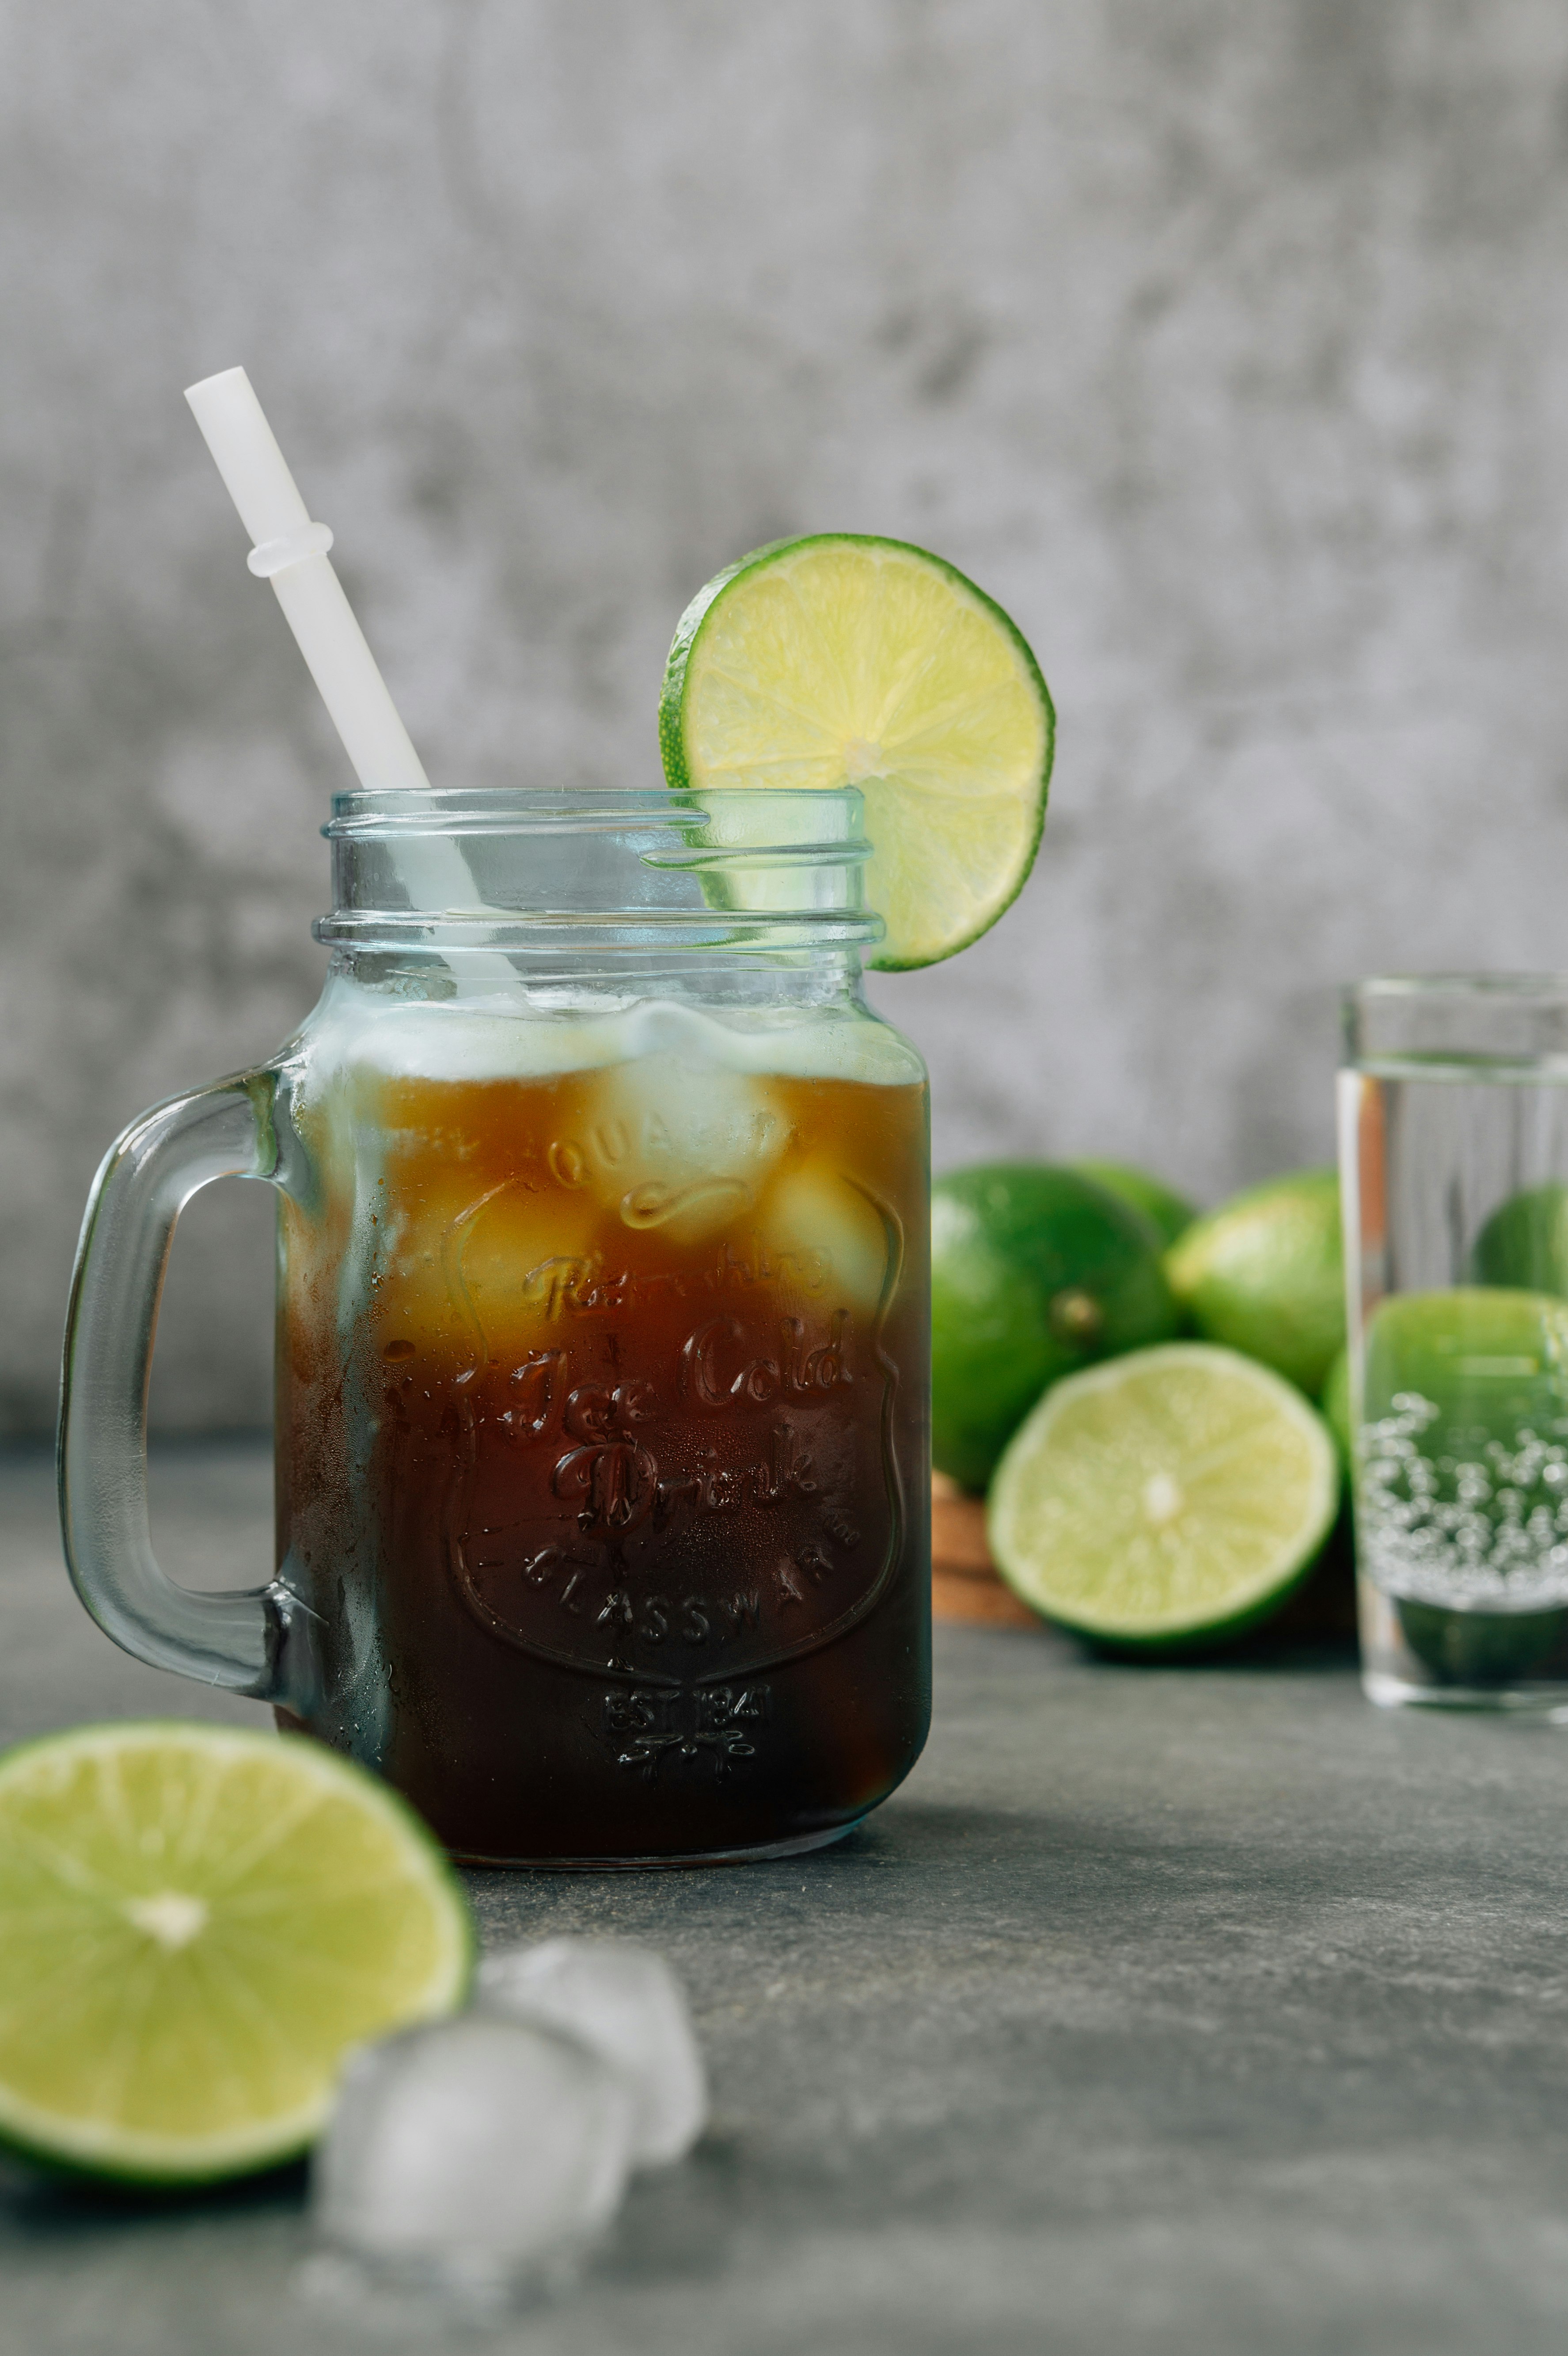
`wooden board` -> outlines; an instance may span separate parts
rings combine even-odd
[[[939,1622],[1037,1628],[1041,1622],[1002,1581],[995,1568],[986,1541],[984,1501],[962,1492],[945,1474],[933,1476],[932,1528],[933,1614]]]
[[[1024,1628],[1040,1628],[1041,1620],[1017,1598],[997,1572],[986,1541],[984,1501],[959,1489],[946,1475],[933,1475],[932,1532],[933,1614],[937,1622]],[[1343,1523],[1330,1539],[1317,1566],[1278,1614],[1249,1640],[1260,1651],[1305,1643],[1349,1644],[1356,1633],[1353,1564],[1349,1527]]]

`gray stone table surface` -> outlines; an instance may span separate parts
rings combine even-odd
[[[879,2356],[909,2351],[1560,2351],[1568,2329],[1568,1972],[1563,1887],[1568,1737],[1549,1728],[1381,1714],[1365,1706],[1346,1662],[1306,1659],[1171,1672],[1095,1665],[1043,1633],[944,1632],[932,1743],[909,1784],[859,1834],[810,1859],[682,1875],[475,1875],[472,1890],[487,1940],[575,1929],[633,1934],[665,1948],[690,1986],[713,2077],[715,2125],[693,2160],[635,2188],[617,2233],[575,2299],[473,2335],[413,2311],[376,2326],[324,2307],[310,2290],[302,2179],[293,2175],[192,2203],[140,2208],[6,2178],[0,2199],[0,2344],[18,2356],[503,2348],[534,2356]],[[59,1564],[47,1464],[36,1458],[0,1466],[0,1731],[7,1740],[95,1714],[181,1711],[255,1715],[124,1661],[76,1611]],[[206,1584],[261,1571],[266,1553],[267,1468],[259,1451],[230,1447],[159,1463],[157,1532],[171,1569]]]

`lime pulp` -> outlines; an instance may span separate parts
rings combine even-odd
[[[1234,1636],[1276,1610],[1310,1567],[1335,1520],[1339,1491],[1339,1459],[1327,1428],[1294,1386],[1239,1354],[1206,1344],[1177,1343],[1135,1352],[1069,1378],[1049,1392],[1009,1443],[992,1488],[987,1526],[994,1555],[1012,1588],[1040,1614],[1106,1644],[1154,1653]]]
[[[0,2136],[62,2167],[144,2182],[199,2182],[267,2167],[306,2148],[323,2125],[344,2054],[356,2043],[456,2007],[472,1976],[473,1937],[466,1904],[443,1853],[405,1804],[365,1772],[315,1743],[192,1722],[88,1726],[27,1744],[0,1761]]]
[[[1055,721],[1047,688],[1027,643],[1002,610],[950,564],[906,542],[835,533],[777,543],[745,557],[705,585],[682,616],[667,665],[658,724],[667,780],[677,792],[727,786],[820,789],[856,786],[864,796],[871,844],[867,898],[887,926],[884,942],[869,961],[886,969],[926,965],[955,953],[994,925],[1025,883],[1041,837]]]

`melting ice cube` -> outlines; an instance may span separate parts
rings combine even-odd
[[[877,1308],[889,1273],[891,1248],[887,1224],[872,1202],[823,1157],[817,1157],[776,1183],[769,1195],[760,1232],[783,1280],[791,1281],[825,1306],[848,1303],[869,1317]]]
[[[705,2072],[683,1993],[663,1957],[631,1942],[564,1937],[500,1952],[486,1959],[480,1970],[477,2003],[486,2009],[567,2032],[623,2074],[634,2092],[633,2165],[656,2165],[680,2158],[701,2132],[707,2110]]]
[[[414,2029],[363,2049],[351,2062],[312,2174],[316,2226],[327,2245],[384,2280],[490,2300],[564,2283],[619,2206],[631,2158],[635,2102],[625,2079],[583,2043],[490,2010]]]
[[[632,1054],[593,1076],[580,1132],[557,1143],[557,1176],[583,1189],[632,1229],[663,1228],[677,1244],[695,1242],[742,1219],[791,1141],[788,1114],[766,1079],[725,1060],[736,1048],[721,1026],[677,1005],[656,1005],[644,1010],[627,1033]]]

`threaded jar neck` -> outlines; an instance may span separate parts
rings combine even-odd
[[[882,918],[865,905],[864,799],[853,787],[818,791],[731,787],[702,792],[502,789],[364,790],[336,795],[325,833],[332,847],[333,913],[315,924],[316,937],[336,949],[449,954],[488,949],[545,964],[580,959],[829,955],[854,958],[884,936]]]

